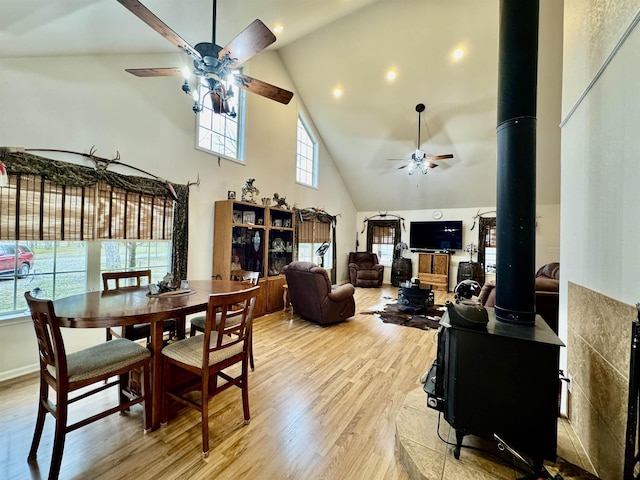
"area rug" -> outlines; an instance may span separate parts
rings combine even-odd
[[[384,323],[391,323],[403,326],[418,328],[423,330],[436,329],[439,327],[439,322],[441,317],[444,313],[445,307],[441,305],[435,305],[431,307],[423,314],[416,315],[400,311],[397,302],[386,304],[383,310],[377,310],[362,312],[368,314],[374,314],[381,318]]]

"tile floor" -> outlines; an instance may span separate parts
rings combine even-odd
[[[406,398],[396,418],[396,455],[412,480],[477,480],[511,480],[525,478],[531,473],[522,462],[516,459],[507,451],[498,451],[495,443],[469,435],[465,437],[464,444],[483,449],[483,451],[462,447],[459,459],[455,459],[452,452],[453,447],[445,443],[444,439],[451,443],[455,443],[455,434],[443,417],[439,419],[439,412],[426,407],[426,395],[421,387],[412,391]],[[588,471],[594,471],[566,419],[558,420],[558,442],[557,455],[568,462]],[[546,468],[553,475],[561,472],[556,465],[549,464]],[[563,476],[563,478],[597,478],[585,472],[583,476],[575,477]]]

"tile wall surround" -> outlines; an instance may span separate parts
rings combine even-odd
[[[624,450],[626,426],[632,321],[638,316],[635,306],[626,304],[574,283],[568,281],[568,298],[567,302],[568,332],[567,346],[568,372],[572,379],[568,402],[569,421],[583,446],[599,477],[604,480],[623,478]]]

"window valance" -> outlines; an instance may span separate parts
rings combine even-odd
[[[186,278],[186,267],[188,232],[188,185],[172,185],[177,197],[175,202],[164,181],[115,173],[102,168],[95,168],[54,160],[24,152],[9,153],[5,151],[2,159],[9,177],[9,186],[0,188],[0,240],[89,240],[108,239],[173,240],[173,271],[177,278]]]

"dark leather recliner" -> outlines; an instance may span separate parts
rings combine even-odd
[[[559,263],[553,262],[540,267],[536,273],[535,278],[535,305],[536,311],[554,331],[557,335],[558,331],[559,286]],[[486,307],[495,307],[495,281],[490,281],[485,283],[482,288],[478,299],[480,303]]]
[[[304,318],[322,324],[338,323],[354,315],[355,311],[355,302],[353,297],[355,290],[352,284],[337,286],[332,286],[326,270],[311,262],[293,262],[283,268],[287,282],[290,301],[295,312]]]
[[[381,287],[383,282],[384,266],[379,263],[377,254],[369,252],[350,252],[348,262],[350,281],[355,287]]]

